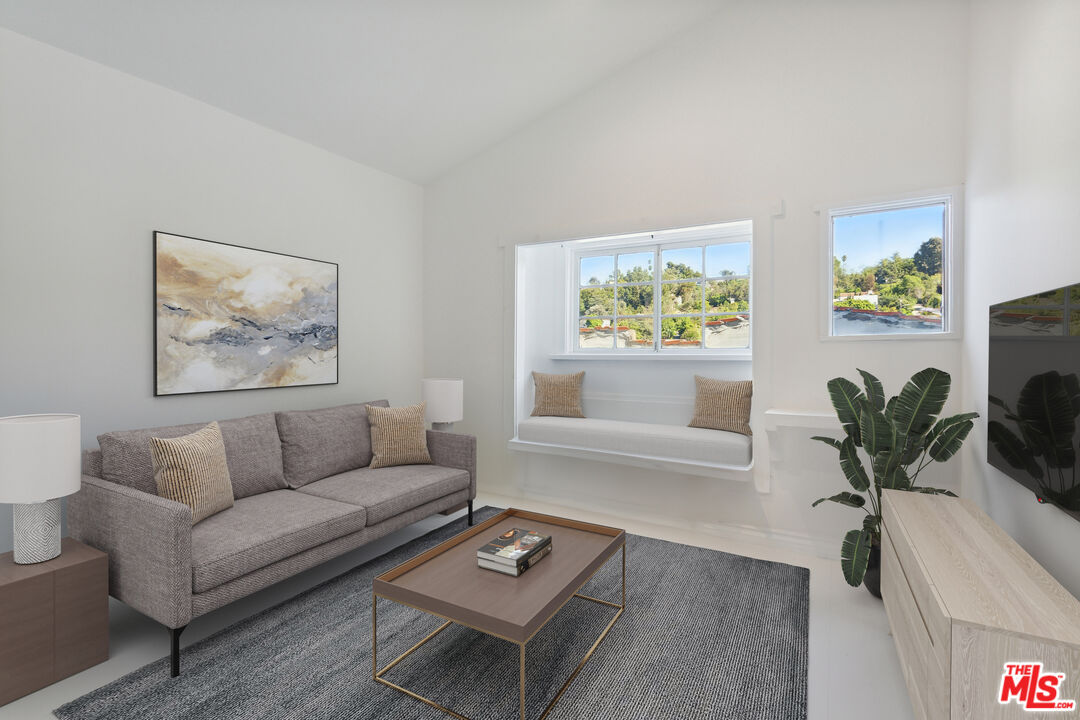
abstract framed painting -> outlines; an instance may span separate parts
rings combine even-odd
[[[338,264],[162,232],[155,232],[155,313],[155,396],[338,383]]]

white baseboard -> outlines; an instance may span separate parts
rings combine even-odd
[[[727,523],[710,523],[663,515],[629,511],[624,508],[597,508],[594,499],[579,499],[537,492],[533,490],[523,491],[519,489],[506,495],[506,499],[534,500],[570,508],[578,508],[632,521],[679,530],[695,530],[723,539],[773,549],[777,548],[831,560],[839,560],[840,538],[827,538],[793,531]],[[489,492],[498,492],[497,488],[491,488]]]

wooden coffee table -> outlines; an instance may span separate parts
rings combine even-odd
[[[372,667],[374,680],[463,720],[469,718],[385,679],[384,674],[452,624],[466,626],[520,646],[520,719],[525,719],[525,658],[527,642],[573,597],[616,608],[616,613],[540,716],[540,720],[546,717],[622,614],[626,603],[626,570],[625,531],[618,529],[510,508],[374,579],[372,605]],[[380,670],[377,659],[377,599],[388,599],[445,619],[444,624]],[[531,529],[552,536],[552,552],[518,578],[479,568],[475,551],[491,538],[516,526]],[[578,593],[582,586],[621,548],[622,554],[622,603],[614,603]]]

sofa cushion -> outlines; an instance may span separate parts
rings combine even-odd
[[[366,406],[389,407],[388,400],[378,400],[367,403],[352,404],[315,410],[279,412],[276,416],[281,445],[285,477],[290,487],[298,488],[315,481],[347,471],[367,466],[372,460],[370,428]]]
[[[468,471],[433,465],[410,465],[375,469],[363,468],[343,473],[314,482],[300,489],[301,493],[360,506],[367,509],[367,525],[375,525],[408,510],[469,487],[470,476]]]
[[[246,497],[236,501],[233,507],[210,517],[191,529],[192,586],[195,593],[204,592],[248,573],[364,528],[366,521],[366,512],[364,508],[286,489]]]
[[[371,427],[371,443],[373,455],[370,467],[374,469],[402,465],[431,464],[432,460],[427,449],[426,432],[424,418],[426,403],[422,402],[416,405],[394,408],[368,407],[368,414]]]
[[[219,421],[219,425],[225,446],[228,468],[235,498],[287,488],[282,462],[282,452],[274,413]],[[102,478],[152,494],[157,494],[150,449],[150,437],[173,438],[192,433],[204,427],[206,423],[190,424],[104,433],[97,438],[101,449]]]
[[[183,503],[191,508],[193,525],[216,513],[233,506],[234,496],[227,465],[226,452],[218,424],[214,422],[194,433],[176,438],[150,438],[151,451],[155,480],[159,496]]]

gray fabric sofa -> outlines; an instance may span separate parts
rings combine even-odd
[[[447,513],[467,507],[470,525],[476,489],[476,437],[428,430],[427,441],[433,464],[373,469],[366,404],[388,405],[385,400],[317,410],[280,412],[220,421],[236,504],[192,527],[189,507],[157,495],[149,447],[149,437],[176,437],[200,429],[205,423],[106,433],[98,436],[100,449],[84,452],[82,489],[68,499],[68,526],[71,537],[108,553],[110,594],[170,629],[174,675],[179,674],[179,634],[192,619],[436,513]]]

